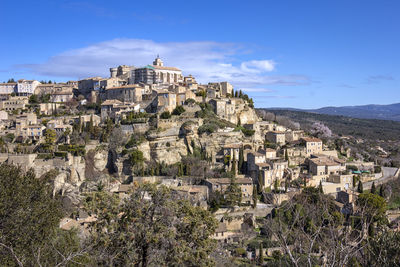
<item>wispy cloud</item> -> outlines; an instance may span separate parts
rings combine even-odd
[[[247,92],[265,92],[267,93],[276,92],[275,90],[264,88],[241,88],[242,91]]]
[[[151,40],[131,39],[116,39],[102,42],[82,48],[67,51],[49,58],[44,63],[28,64],[17,65],[18,68],[27,70],[39,75],[58,77],[71,77],[82,78],[92,76],[109,76],[108,68],[123,64],[128,65],[142,66],[151,63],[158,53],[167,65],[179,67],[183,70],[184,74],[193,74],[199,82],[219,81],[229,81],[236,86],[248,88],[249,90],[261,90],[261,86],[276,85],[302,85],[311,83],[311,79],[304,75],[272,75],[271,71],[275,70],[277,65],[273,59],[255,59],[244,61],[239,59],[245,49],[235,44],[206,41],[196,42],[155,42]]]
[[[341,87],[346,88],[352,89],[350,88],[355,88],[357,87],[344,83],[342,83],[337,86]]]
[[[372,75],[368,77],[366,81],[369,84],[374,84],[385,81],[393,81],[394,79],[394,77],[390,75]]]

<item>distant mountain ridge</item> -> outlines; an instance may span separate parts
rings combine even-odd
[[[374,119],[387,120],[400,121],[400,103],[394,103],[396,104],[382,105],[375,105],[375,104],[355,106],[329,107],[325,107],[317,109],[305,109],[283,108],[269,108],[272,109],[284,109],[288,110],[309,112],[321,114],[346,116],[349,117],[367,119]]]

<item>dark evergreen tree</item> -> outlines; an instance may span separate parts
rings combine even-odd
[[[319,187],[319,191],[322,195],[323,193],[323,191],[322,180],[320,180]]]
[[[357,192],[359,193],[363,193],[363,185],[361,181],[361,179],[358,184]]]
[[[376,193],[376,189],[375,182],[372,183],[372,184],[370,193],[375,194]]]

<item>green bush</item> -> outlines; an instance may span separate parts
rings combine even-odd
[[[169,111],[166,111],[164,112],[160,115],[161,120],[162,119],[170,119],[171,117],[171,115]]]
[[[178,106],[173,110],[172,115],[178,115],[178,116],[185,112],[185,108],[184,110],[183,106]]]
[[[185,105],[193,104],[197,102],[193,99],[191,98],[185,100]]]
[[[218,125],[213,123],[208,123],[210,124],[205,124],[199,127],[198,129],[198,133],[201,134],[206,133],[210,134],[218,130],[219,129]]]
[[[245,257],[246,255],[246,250],[243,248],[236,248],[235,251],[235,255],[239,257]]]
[[[382,170],[381,166],[375,166],[374,169],[375,174],[376,173],[380,173]]]
[[[347,165],[346,168],[347,170],[352,171],[358,171],[358,167],[353,165]]]

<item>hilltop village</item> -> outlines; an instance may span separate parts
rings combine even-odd
[[[356,202],[363,190],[375,188],[385,179],[399,176],[398,170],[390,173],[374,163],[354,159],[348,149],[333,146],[313,134],[304,131],[295,125],[281,125],[274,119],[255,109],[253,99],[226,81],[204,84],[198,83],[192,75],[184,76],[179,68],[166,66],[158,56],[152,64],[143,67],[121,66],[110,68],[110,78],[94,77],[61,83],[19,79],[0,84],[0,162],[17,165],[26,170],[32,169],[38,178],[51,172],[55,177],[52,183],[53,195],[62,198],[64,209],[64,217],[59,224],[62,229],[76,228],[83,232],[98,217],[85,211],[82,204],[85,194],[100,190],[113,194],[123,200],[138,184],[147,183],[163,184],[179,196],[188,200],[195,206],[211,211],[218,223],[212,238],[218,241],[227,257],[237,256],[251,261],[260,258],[260,253],[266,257],[277,257],[296,249],[292,245],[284,246],[272,230],[265,226],[263,218],[276,216],[276,208],[301,194],[304,188],[313,188],[324,195],[331,196],[335,212],[347,220],[358,213]],[[319,249],[314,250],[316,257],[324,256]],[[261,239],[270,241],[264,245],[259,246]]]

